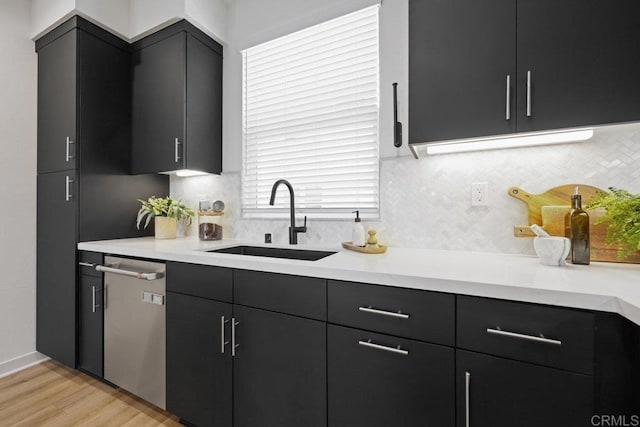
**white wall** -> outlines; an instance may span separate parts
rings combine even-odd
[[[133,39],[138,39],[155,29],[161,26],[166,22],[170,22],[178,20],[178,18],[183,16],[185,9],[185,0],[130,0],[130,23],[129,36]]]
[[[0,71],[0,125],[2,136],[0,162],[0,198],[3,202],[3,207],[0,211],[0,283],[0,376],[19,365],[24,365],[26,359],[32,360],[35,349],[35,266],[36,250],[35,246],[36,226],[36,83],[37,64],[34,44],[30,38],[30,2],[22,0],[0,0],[0,51],[4,59]],[[14,360],[23,356],[22,360]]]
[[[186,18],[195,25],[217,40],[222,43],[226,39],[227,25],[227,3],[223,0],[68,0],[30,0],[33,6],[30,27],[31,38],[36,39],[75,14],[79,15],[105,28],[127,40],[136,40],[146,35],[181,19]]]
[[[228,38],[224,53],[223,148],[223,171],[228,172],[239,172],[242,166],[241,98],[242,90],[242,61],[240,52],[244,49],[363,8],[380,2],[376,0],[334,0],[330,1],[312,0],[236,0],[229,5]],[[399,120],[406,123],[408,99],[407,89],[408,75],[408,2],[404,0],[383,0],[380,9],[380,153],[382,158],[392,157],[409,154],[406,142],[402,148],[396,149],[393,145],[393,126],[392,82],[399,82]]]
[[[67,17],[71,15],[75,8],[76,0],[31,0],[31,19],[28,23],[30,30],[30,37],[37,38],[49,29],[61,22]]]
[[[227,14],[228,16],[227,3],[223,0],[186,0],[185,9],[185,18],[208,34],[223,45],[227,38]]]
[[[533,254],[532,239],[513,237],[513,226],[526,224],[528,219],[526,205],[507,194],[509,187],[518,186],[535,195],[558,185],[575,183],[591,185],[603,189],[612,186],[640,194],[640,123],[599,128],[592,139],[581,143],[443,155],[416,160],[409,156],[381,160],[380,177],[381,220],[376,222],[364,221],[364,227],[378,230],[379,241],[389,246],[488,252]],[[242,219],[240,215],[240,173],[224,173],[220,176],[213,175],[189,178],[171,178],[171,195],[196,208],[198,199],[223,200],[226,206],[222,222],[225,237],[260,241],[265,233],[272,233],[275,243],[286,244],[289,219],[274,220]],[[349,241],[352,221],[308,220],[308,232],[299,235],[299,243],[336,247],[343,241]],[[489,207],[470,207],[471,182],[487,182],[489,186]],[[191,226],[187,234],[196,234],[198,230]],[[299,213],[298,224],[303,219]]]
[[[75,8],[78,13],[94,22],[111,29],[111,31],[126,39],[130,37],[130,29],[131,25],[130,14],[130,0],[76,0],[76,4]]]

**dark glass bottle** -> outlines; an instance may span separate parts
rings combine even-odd
[[[581,202],[581,195],[577,193],[576,188],[576,194],[572,195],[572,209],[569,215],[570,236],[571,244],[571,262],[575,264],[589,265],[590,261],[590,244],[589,221],[589,216],[587,212],[582,209]]]

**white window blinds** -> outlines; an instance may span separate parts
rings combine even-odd
[[[289,210],[289,197],[283,193],[276,198],[275,208],[268,205],[273,182],[282,178],[290,181],[295,191],[296,210],[324,218],[352,216],[351,211],[359,209],[365,217],[378,216],[379,198],[378,139],[379,72],[378,67],[378,6],[373,6],[248,49],[243,52],[243,138],[242,212],[245,217],[281,216]]]

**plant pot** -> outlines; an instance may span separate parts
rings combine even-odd
[[[154,221],[155,225],[155,239],[175,239],[177,230],[177,222],[175,218],[163,217],[155,217]]]

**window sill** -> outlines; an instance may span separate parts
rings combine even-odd
[[[295,215],[296,219],[302,219],[305,215],[309,220],[320,221],[353,221],[356,214],[349,212],[306,212],[303,210],[296,210]],[[259,212],[254,211],[250,212],[242,212],[241,219],[244,220],[290,220],[290,215],[289,211],[285,212]],[[380,219],[380,215],[378,211],[370,211],[370,212],[359,210],[361,219],[369,221],[376,221]]]

